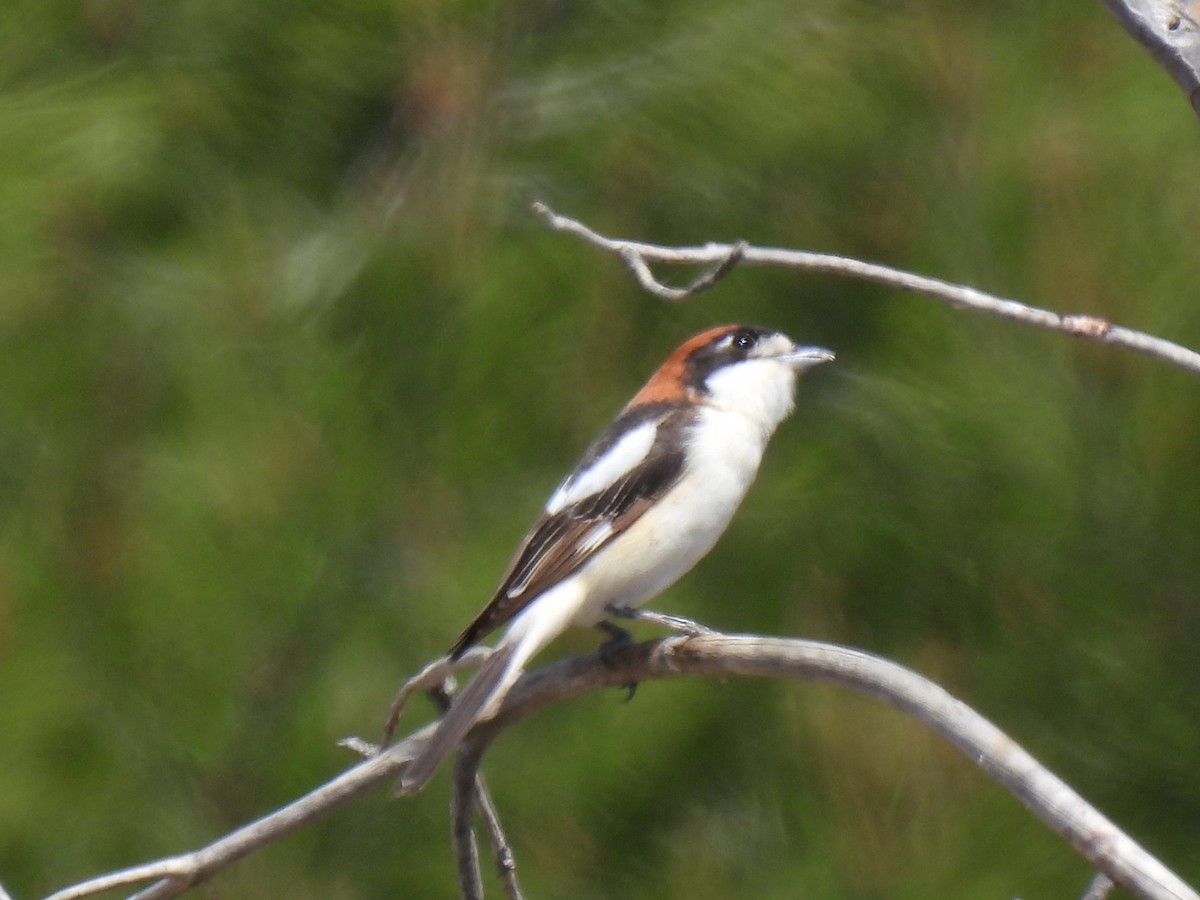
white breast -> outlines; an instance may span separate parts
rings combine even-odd
[[[706,405],[690,430],[691,438],[702,431],[705,441],[689,440],[687,476],[639,520],[600,552],[580,573],[588,585],[588,600],[574,620],[579,625],[593,625],[605,616],[605,606],[640,606],[661,592],[689,570],[710,550],[728,524],[754,478],[770,432],[762,428],[759,420],[736,411]]]

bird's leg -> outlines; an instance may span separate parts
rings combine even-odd
[[[673,631],[692,637],[717,634],[715,630],[690,619],[672,614],[666,614],[638,608],[610,606],[605,609],[609,614],[619,618],[645,622],[659,625]]]
[[[690,637],[715,634],[714,630],[687,618],[640,609],[610,605],[605,608],[607,613],[618,618],[641,621],[659,625],[677,633],[681,633]],[[599,648],[602,661],[611,666],[612,654],[620,648],[632,642],[633,638],[627,630],[609,621],[602,621],[596,626],[610,635],[610,639]],[[632,700],[638,685],[634,682],[626,686],[628,690],[626,701]]]
[[[632,634],[626,629],[610,621],[602,620],[595,626],[608,635],[608,639],[600,648],[600,653],[604,656],[611,658],[612,652],[620,648],[635,643]]]
[[[629,631],[610,621],[603,620],[598,623],[596,627],[608,634],[610,638],[602,644],[598,651],[602,662],[611,669],[615,664],[614,653],[621,649],[634,643],[633,636]],[[637,681],[624,686],[629,690],[624,702],[630,702],[637,691]]]

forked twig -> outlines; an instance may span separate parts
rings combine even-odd
[[[482,775],[476,774],[475,804],[488,834],[497,873],[510,900],[524,900],[517,880],[515,857],[500,822],[498,812],[486,787]]]
[[[977,311],[1075,337],[1125,347],[1165,361],[1200,374],[1200,353],[1172,342],[1086,314],[1063,314],[983,292],[974,288],[842,256],[781,248],[760,247],[738,242],[732,244],[714,243],[688,247],[672,247],[605,237],[577,220],[559,214],[542,202],[535,202],[531,208],[554,230],[573,234],[590,244],[618,256],[631,269],[641,285],[655,295],[673,302],[693,296],[696,290],[671,288],[658,280],[649,268],[651,263],[716,266],[700,279],[709,287],[740,263],[788,268],[850,277],[934,298],[955,307]]]
[[[708,269],[702,273],[689,285],[683,288],[675,288],[664,284],[656,278],[643,256],[633,248],[627,247],[618,251],[618,255],[635,276],[644,289],[664,299],[674,302],[684,301],[713,286],[719,281],[740,262],[749,246],[746,242],[740,241],[731,245],[727,252]]]
[[[478,645],[470,648],[457,659],[442,656],[425,666],[402,685],[392,703],[383,731],[381,746],[388,746],[393,739],[399,719],[404,707],[413,694],[422,689],[435,693],[444,692],[453,693],[453,684],[449,681],[452,675],[463,669],[476,667],[490,655],[492,649]],[[346,739],[341,742],[343,746],[350,746],[351,739]]]
[[[458,874],[460,900],[483,900],[483,890],[477,845],[472,824],[478,781],[478,766],[482,751],[472,753],[469,747],[465,747],[455,757],[452,778],[450,823],[452,848]]]

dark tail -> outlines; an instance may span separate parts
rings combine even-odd
[[[465,689],[455,699],[430,739],[404,771],[398,783],[400,792],[416,792],[427,782],[443,759],[457,748],[468,731],[495,700],[503,696],[522,671],[523,658],[519,658],[520,640],[501,644],[478,670]]]

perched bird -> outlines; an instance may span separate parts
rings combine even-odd
[[[524,538],[494,596],[454,643],[448,654],[453,660],[501,625],[511,623],[495,649],[452,704],[425,747],[418,752],[401,777],[400,790],[418,790],[476,721],[491,714],[533,656],[569,626],[601,625],[608,615],[637,618],[633,611],[671,585],[709,551],[724,530],[754,478],[770,435],[792,409],[795,376],[802,370],[835,358],[826,348],[798,346],[782,333],[755,327],[730,324],[700,332],[677,348],[609,425],[549,499],[540,518]]]

